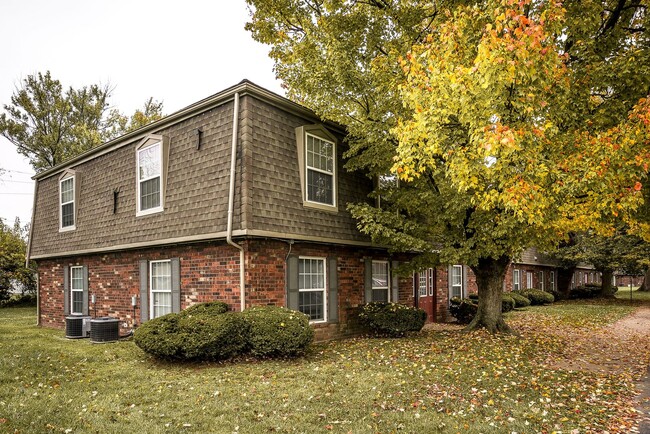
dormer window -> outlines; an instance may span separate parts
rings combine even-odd
[[[326,129],[320,125],[307,125],[296,129],[300,175],[304,206],[329,211],[338,211],[337,177],[337,165],[336,138]]]
[[[65,231],[74,230],[76,227],[76,195],[75,174],[71,172],[66,172],[59,180],[59,194],[60,204],[59,208],[60,214],[60,231]]]
[[[150,136],[141,142],[136,149],[137,171],[137,216],[146,215],[163,211],[164,183],[164,168],[163,159],[165,152],[163,140],[162,136]]]

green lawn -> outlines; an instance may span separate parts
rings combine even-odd
[[[629,403],[634,379],[629,375],[598,374],[545,369],[543,362],[561,356],[565,343],[561,337],[544,333],[541,325],[551,322],[570,331],[577,328],[583,332],[630,313],[631,306],[584,305],[569,303],[511,313],[507,319],[522,335],[518,337],[494,337],[481,332],[465,334],[450,326],[441,331],[430,330],[406,339],[365,338],[315,345],[306,358],[293,361],[264,361],[242,360],[237,363],[209,364],[173,364],[154,361],[129,341],[109,344],[92,344],[87,340],[67,340],[61,331],[35,327],[33,308],[0,309],[0,432],[32,432],[165,433],[187,432],[246,433],[293,432],[387,433],[392,432],[486,433],[587,432],[627,432],[630,415]],[[562,318],[580,318],[563,322]]]

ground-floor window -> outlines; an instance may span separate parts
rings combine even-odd
[[[151,295],[150,299],[151,309],[151,314],[150,318],[156,318],[172,312],[172,283],[171,260],[163,260],[159,261],[150,261],[150,281]]]
[[[74,314],[83,314],[83,293],[84,289],[83,278],[83,266],[74,266],[70,268],[70,312]]]
[[[520,270],[516,269],[514,269],[513,272],[513,290],[519,290],[520,288]]]
[[[550,289],[551,291],[555,291],[555,273],[554,271],[550,271],[549,284]]]
[[[526,272],[526,288],[529,289],[533,288],[533,273],[531,272]]]
[[[544,271],[540,271],[538,275],[539,283],[539,289],[544,290],[545,290],[545,280]]]
[[[389,267],[388,261],[376,261],[372,260],[372,301],[386,302],[390,301],[390,290]]]
[[[325,322],[327,317],[326,308],[326,271],[325,258],[301,257],[299,259],[298,287],[299,291],[298,300],[298,310],[308,315],[310,321],[319,322]]]
[[[463,269],[462,265],[455,265],[452,267],[451,280],[451,297],[463,297]]]

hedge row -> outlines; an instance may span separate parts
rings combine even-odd
[[[134,333],[134,341],[138,347],[158,358],[174,360],[223,360],[245,354],[250,354],[262,357],[293,357],[303,354],[313,339],[313,330],[306,315],[289,309],[274,306],[256,307],[248,309],[243,312],[227,312],[228,306],[221,302],[212,302],[193,306],[179,313],[172,313],[143,323]]]
[[[540,305],[553,303],[555,299],[551,293],[536,289],[526,289],[524,290],[518,290],[502,294],[502,312],[508,312],[515,308],[526,307],[532,305]],[[451,315],[456,318],[459,323],[468,324],[476,315],[478,308],[478,294],[470,294],[468,298],[464,298],[454,297],[450,299],[450,305],[449,310]]]

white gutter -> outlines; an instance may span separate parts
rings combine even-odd
[[[239,110],[239,92],[234,93],[233,124],[230,172],[229,193],[227,222],[227,234],[226,239],[227,243],[239,250],[240,256],[240,265],[239,269],[240,273],[240,309],[242,312],[245,308],[245,273],[244,264],[245,256],[243,247],[232,240],[232,233],[233,231],[232,224],[234,204],[236,165],[237,144],[238,132]]]

